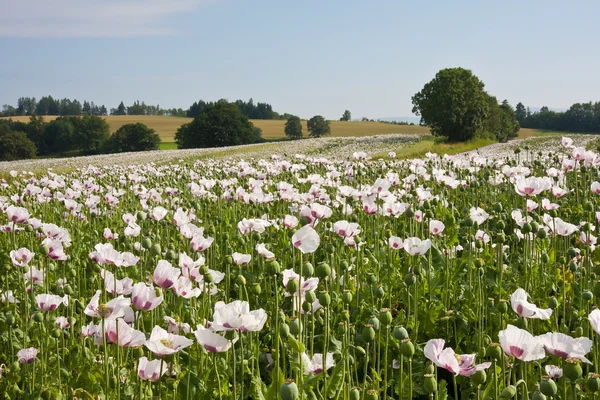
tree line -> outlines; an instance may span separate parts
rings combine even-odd
[[[515,115],[521,127],[526,128],[560,131],[564,131],[586,133],[600,133],[600,102],[576,103],[571,106],[567,111],[561,112],[551,110],[546,106],[542,107],[538,112],[532,112],[520,102],[516,106]]]
[[[248,101],[238,100],[231,102],[225,99],[221,99],[215,102],[200,100],[193,103],[187,111],[186,116],[190,118],[194,118],[218,104],[223,103],[233,104],[244,115],[250,119],[259,119],[263,120],[268,119],[286,119],[291,115],[286,113],[282,114],[275,112],[270,104],[258,102],[254,104],[254,101],[251,97]]]
[[[110,127],[104,118],[100,116],[85,115],[81,116],[61,116],[47,123],[42,116],[31,115],[28,122],[0,119],[0,161],[9,161],[32,158],[54,154],[61,155],[89,155],[107,153],[154,150],[159,150],[160,137],[154,130],[141,123],[129,124],[124,125],[111,135]]]

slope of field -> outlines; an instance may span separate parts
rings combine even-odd
[[[397,125],[373,122],[353,122],[331,121],[332,137],[367,136],[381,134],[398,133],[425,134],[429,132],[428,128],[419,126]],[[132,123],[141,122],[154,129],[161,137],[163,143],[167,143],[174,142],[174,137],[178,128],[183,124],[191,121],[191,118],[185,118],[165,116],[107,116],[105,118],[109,124],[112,133],[125,124]],[[254,125],[262,129],[264,139],[278,139],[285,138],[284,127],[286,121],[282,120],[251,120]],[[27,116],[11,117],[15,120],[27,122],[29,119],[28,115]],[[308,135],[306,121],[302,121],[304,136]],[[56,118],[55,116],[46,116],[45,120],[52,120]]]

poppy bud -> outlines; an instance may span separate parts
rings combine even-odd
[[[543,253],[541,256],[541,261],[543,264],[547,264],[548,263],[550,259],[548,254],[547,253]]]
[[[299,288],[299,283],[297,279],[290,279],[287,284],[286,287],[286,289],[289,294],[293,294],[297,292]]]
[[[289,324],[289,330],[292,335],[296,336],[299,334],[300,330],[300,324],[298,319],[296,318],[291,318]]]
[[[286,324],[285,323],[280,325],[280,335],[282,339],[286,339],[289,336],[290,332],[290,327]]]
[[[385,293],[384,289],[380,286],[378,286],[375,290],[374,294],[378,299],[382,299],[385,295]]]
[[[338,332],[340,335],[344,335],[347,331],[347,326],[346,322],[340,322],[338,325]]]
[[[161,253],[161,248],[159,244],[153,244],[150,249],[150,253],[155,256],[160,255]]]
[[[342,296],[342,299],[343,303],[348,304],[352,302],[353,296],[350,290],[344,290],[344,292]]]
[[[268,260],[265,265],[267,274],[271,275],[276,275],[280,273],[280,264],[275,260]]]
[[[576,272],[578,268],[577,262],[571,261],[568,266],[570,271],[572,272]]]
[[[262,291],[260,284],[261,283],[255,282],[250,286],[250,292],[256,295],[260,295],[260,294]]]
[[[346,271],[344,270],[348,270],[349,266],[349,263],[345,260],[344,260],[340,262],[340,269]]]
[[[375,336],[375,331],[372,325],[370,324],[366,324],[363,329],[362,332],[362,337],[366,342],[370,342],[374,340]]]
[[[12,363],[10,367],[10,372],[14,373],[18,373],[20,370],[20,365],[18,361],[16,361]]]
[[[502,350],[499,343],[490,343],[487,348],[486,351],[486,356],[489,357],[494,360],[499,360],[502,356]]]
[[[592,300],[594,296],[592,292],[588,291],[584,291],[582,294],[582,296],[583,300],[590,301]]]
[[[367,276],[367,283],[371,285],[375,284],[377,281],[377,279],[375,275],[371,273],[370,272]]]
[[[142,247],[147,250],[152,246],[152,243],[150,239],[151,238],[144,238],[141,243]]]
[[[501,203],[496,203],[494,207],[494,210],[498,213],[502,212],[503,211],[503,207]]]
[[[292,380],[286,380],[282,385],[280,388],[280,396],[282,400],[295,400],[297,399],[299,394],[298,392],[298,388],[294,381]]]
[[[317,265],[316,270],[316,276],[321,279],[325,279],[327,277],[331,274],[331,268],[327,263],[323,262],[319,262]]]
[[[543,376],[541,379],[540,384],[540,390],[544,395],[552,397],[555,396],[558,390],[556,383],[551,379],[547,376]]]
[[[437,392],[437,382],[434,374],[425,374],[424,377],[424,388],[427,393],[430,394]]]
[[[583,327],[579,326],[574,330],[574,336],[578,338],[583,336]]]
[[[308,302],[309,301],[304,301],[302,304],[302,310],[305,312],[309,312],[312,308],[312,303]]]
[[[408,286],[412,286],[416,281],[416,278],[414,274],[410,272],[406,274],[403,279],[404,283]]]
[[[15,319],[13,314],[11,313],[7,313],[6,318],[6,324],[10,326],[11,326],[15,323]]]
[[[405,211],[405,215],[409,218],[410,218],[414,217],[415,213],[414,212],[411,208],[409,208]]]
[[[575,381],[582,377],[582,373],[583,373],[580,361],[572,358],[567,358],[563,370],[565,377],[571,381]]]
[[[326,307],[330,305],[331,303],[331,298],[328,292],[321,292],[319,296],[319,303],[324,307]]]
[[[213,278],[212,274],[208,273],[207,273],[203,275],[203,279],[205,283],[209,283],[213,282]]]
[[[43,320],[43,314],[40,312],[36,312],[33,317],[33,320],[36,322],[42,322]]]
[[[501,393],[499,397],[499,400],[507,400],[511,399],[515,396],[517,391],[515,386],[511,385],[510,385],[505,387],[505,388]]]
[[[474,373],[471,377],[472,382],[476,385],[480,385],[485,384],[487,377],[485,370],[479,370]]]
[[[502,299],[500,299],[498,305],[498,311],[501,313],[506,313],[508,310],[508,305],[506,300]]]
[[[393,334],[394,338],[400,341],[407,339],[408,339],[409,336],[407,330],[402,326],[398,326],[394,328]]]
[[[415,352],[415,350],[414,346],[410,340],[411,339],[405,339],[401,342],[400,349],[400,353],[406,357],[407,357],[411,359]]]
[[[328,253],[331,254],[335,253],[335,246],[332,245],[334,244],[327,244],[325,248]]]
[[[567,254],[570,258],[573,258],[577,256],[577,251],[572,247],[568,249]]]
[[[468,217],[463,220],[463,224],[465,227],[469,227],[473,226],[474,222],[470,217]]]
[[[552,309],[556,309],[558,306],[558,299],[557,301],[556,297],[553,296],[549,298],[548,307]]]
[[[312,277],[314,274],[314,269],[313,265],[309,262],[305,262],[302,266],[301,270],[302,274],[303,277],[307,279]]]

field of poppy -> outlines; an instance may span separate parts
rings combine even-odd
[[[13,169],[0,182],[0,398],[15,399],[353,399],[595,399],[600,391],[599,359],[600,327],[600,250],[596,249],[596,225],[600,224],[600,156],[584,147],[593,136],[535,138],[448,157],[430,153],[421,159],[399,160],[393,150],[411,140],[390,135],[382,139],[330,139],[291,144],[277,155],[268,144],[245,148],[246,153],[186,151],[134,155],[92,157],[73,161],[69,168],[31,172],[31,164],[12,163]],[[391,149],[384,158],[370,159],[384,148]]]

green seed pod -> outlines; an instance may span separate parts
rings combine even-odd
[[[262,291],[260,283],[256,282],[250,286],[250,292],[256,295],[260,295]]]
[[[153,244],[150,249],[150,253],[155,256],[157,256],[161,254],[161,246],[158,244]]]
[[[348,270],[349,266],[349,265],[348,261],[344,260],[340,262],[340,269],[344,271]]]
[[[541,228],[537,230],[537,237],[541,239],[545,239],[547,236],[547,234],[545,230]]]
[[[474,373],[471,377],[472,382],[476,385],[480,385],[485,384],[487,377],[485,370],[479,370]]]
[[[284,323],[280,325],[280,335],[282,339],[286,339],[290,334],[290,327],[286,324]]]
[[[582,377],[582,373],[583,373],[581,365],[579,360],[568,358],[564,366],[563,371],[565,377],[571,381],[575,381]]]
[[[45,245],[41,245],[39,248],[39,253],[45,256],[47,256],[49,252],[49,248]]]
[[[437,382],[434,374],[425,374],[424,377],[424,388],[427,393],[430,394],[437,392]]]
[[[319,303],[324,307],[328,307],[331,303],[331,298],[328,292],[321,292],[319,295]]]
[[[558,390],[556,383],[551,379],[547,376],[543,376],[541,379],[540,384],[540,392],[547,396],[553,397],[557,394]]]
[[[12,363],[10,367],[10,372],[15,374],[19,372],[21,368],[20,369],[20,365],[18,361],[16,361]]]
[[[547,253],[543,253],[541,256],[541,261],[543,264],[547,264],[548,263],[550,259],[548,254]],[[539,237],[539,234],[538,235]]]
[[[350,390],[350,400],[360,400],[360,392],[358,388],[354,387]]]
[[[377,283],[377,279],[375,275],[371,273],[370,272],[367,276],[367,280],[366,278],[368,284],[372,285],[376,283]]]
[[[310,303],[312,304],[316,299],[316,295],[314,291],[310,290],[310,291],[305,292],[305,300]]]
[[[490,343],[486,349],[486,356],[494,360],[499,360],[502,356],[502,351],[501,347],[499,343]]]
[[[15,321],[15,318],[13,314],[11,313],[7,313],[6,318],[6,324],[10,326],[14,325]]]
[[[309,262],[305,262],[302,266],[301,271],[302,277],[307,278],[305,279],[311,278],[314,274],[314,269],[313,265]]]
[[[331,273],[331,268],[327,263],[323,262],[319,262],[317,265],[315,272],[316,272],[316,276],[321,279],[324,279],[328,277]]]
[[[468,217],[463,220],[463,225],[466,227],[472,227],[474,223],[474,221],[469,217]]]
[[[296,336],[299,334],[300,330],[300,324],[298,319],[294,318],[291,318],[289,324],[289,330],[292,335]]]
[[[498,301],[498,310],[499,312],[504,314],[505,313],[508,311],[508,305],[506,300],[502,299]]]
[[[404,283],[408,286],[412,286],[416,281],[416,278],[414,274],[410,272],[406,274],[403,279]]]
[[[381,299],[385,296],[385,292],[384,289],[380,286],[379,286],[375,289],[374,293],[375,297],[379,298],[377,299]]]
[[[521,229],[522,233],[526,235],[527,234],[531,232],[532,232],[532,227],[530,223],[525,223]]]
[[[582,296],[583,300],[587,301],[591,301],[592,300],[594,296],[592,292],[590,291],[584,291],[582,294]]]
[[[551,298],[550,296],[548,303],[548,307],[552,309],[556,309],[558,306],[558,299],[557,301],[556,297],[552,296]]]
[[[389,326],[392,321],[392,316],[390,310],[386,308],[384,308],[380,310],[378,318],[381,323],[385,326]]]
[[[505,229],[505,225],[504,221],[501,220],[496,223],[496,227],[497,227],[499,231],[503,231]]]
[[[425,370],[425,374],[435,374],[435,365],[431,363],[427,363]]]
[[[36,322],[42,322],[43,320],[43,314],[39,311],[34,314],[33,319]]]
[[[374,340],[375,336],[375,331],[372,325],[370,324],[366,324],[363,329],[362,332],[362,337],[365,342],[370,342]]]
[[[394,338],[400,341],[410,338],[409,337],[407,330],[402,326],[398,326],[394,328],[393,334]]]
[[[294,400],[298,399],[299,394],[297,386],[293,380],[286,380],[282,385],[280,388],[280,396],[282,400]]]
[[[297,292],[299,288],[299,283],[297,279],[290,279],[287,284],[286,289],[289,294],[293,294]]]
[[[270,260],[265,263],[265,267],[267,274],[271,275],[271,276],[279,274],[281,269],[280,264],[275,260]]]
[[[347,326],[346,322],[340,322],[338,325],[338,332],[340,335],[344,335],[347,331]]]
[[[512,399],[516,394],[517,390],[514,385],[510,385],[505,387],[505,388],[501,393],[499,397],[499,400],[507,400]]]
[[[503,207],[501,203],[496,203],[494,207],[494,212],[495,210],[498,214],[499,213],[503,211]]]
[[[235,280],[235,283],[241,286],[245,286],[246,284],[246,278],[242,275],[238,275]]]
[[[167,259],[170,260],[174,260],[178,257],[174,250],[168,250],[166,256]]]
[[[405,211],[405,215],[409,218],[410,218],[414,217],[415,213],[414,212],[411,208],[409,208]]]
[[[577,338],[579,338],[583,336],[583,327],[581,326],[579,326],[575,328],[574,332],[574,336]]]
[[[595,393],[599,391],[600,391],[600,375],[596,373],[588,373],[587,387],[591,392]]]
[[[207,273],[203,275],[204,282],[207,283],[212,283],[213,281],[213,275],[209,273]]]
[[[309,301],[304,301],[302,304],[302,308],[304,312],[309,312],[312,308],[312,303],[308,302]]]
[[[380,322],[378,318],[376,317],[371,317],[368,322],[368,324],[372,325],[374,330],[377,331],[379,331],[380,327]]]
[[[410,358],[411,359],[415,352],[415,350],[414,346],[410,340],[411,339],[406,339],[401,342],[400,349],[400,353],[406,357]]]
[[[572,247],[568,249],[567,254],[570,258],[573,258],[577,256],[577,251]]]
[[[376,390],[370,389],[372,390],[367,390],[365,397],[365,400],[378,400],[379,398],[377,390]]]
[[[568,267],[571,272],[576,272],[578,268],[578,266],[576,262],[572,261],[573,262],[570,262]]]
[[[143,237],[141,244],[143,248],[147,250],[151,248],[152,244],[151,239],[147,237],[145,237],[144,239]]]
[[[542,393],[538,391],[535,391],[532,396],[532,400],[546,400],[546,396]]]
[[[353,296],[350,290],[344,290],[342,297],[342,300],[344,304],[348,304],[352,302]]]

